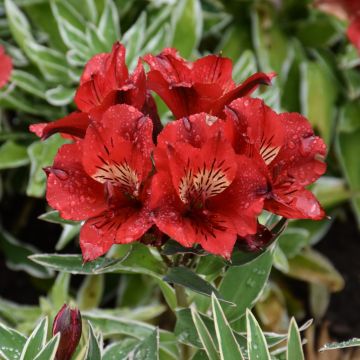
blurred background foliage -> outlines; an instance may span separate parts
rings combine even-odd
[[[278,74],[271,87],[262,88],[254,94],[278,111],[295,111],[304,114],[328,145],[328,172],[311,187],[328,213],[328,218],[318,222],[291,221],[271,254],[271,261],[264,265],[268,275],[273,261],[269,282],[266,275],[257,291],[263,290],[255,306],[255,312],[263,329],[270,331],[287,331],[291,315],[301,321],[312,316],[319,325],[324,317],[331,320],[330,331],[339,338],[360,335],[359,318],[353,315],[351,306],[359,306],[359,296],[349,299],[351,309],[341,310],[351,324],[345,330],[342,322],[327,310],[333,293],[340,292],[352,282],[347,294],[359,286],[357,256],[359,248],[360,204],[360,55],[345,37],[346,23],[315,8],[310,0],[255,0],[251,1],[203,0],[0,0],[0,42],[13,59],[15,67],[9,84],[0,91],[0,191],[2,214],[0,240],[1,262],[0,318],[25,333],[29,333],[40,314],[54,315],[63,302],[72,298],[95,324],[102,315],[118,315],[128,319],[160,325],[170,331],[176,318],[169,313],[163,299],[168,291],[167,303],[171,302],[172,294],[163,281],[159,287],[159,278],[153,276],[150,281],[146,271],[115,275],[110,272],[90,276],[85,273],[71,277],[65,273],[54,279],[54,271],[43,263],[30,261],[28,256],[41,252],[64,251],[68,253],[80,253],[76,240],[80,227],[78,223],[63,221],[47,207],[44,199],[46,178],[42,168],[51,164],[58,147],[65,141],[58,135],[43,142],[27,131],[30,124],[58,119],[74,109],[73,96],[83,68],[88,59],[96,53],[110,51],[112,44],[119,39],[127,47],[127,64],[134,69],[138,57],[149,52],[156,53],[169,46],[177,48],[182,56],[192,60],[207,53],[219,53],[232,59],[234,66],[233,75],[236,82],[241,82],[256,71],[274,71]],[[224,274],[224,264],[215,257],[206,256],[197,265],[196,272],[213,285]],[[210,300],[193,294],[199,309],[206,313]],[[163,122],[168,121],[170,117],[162,103],[157,99]],[[239,286],[237,272],[233,281],[228,274],[230,286]],[[247,293],[255,285],[249,283],[242,289]],[[269,261],[262,254],[256,261]],[[333,304],[344,306],[342,298]],[[33,304],[19,306],[16,302]],[[240,331],[241,323],[233,326]],[[118,256],[116,248],[111,255]],[[346,273],[345,278],[337,269]]]

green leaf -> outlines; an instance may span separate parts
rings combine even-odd
[[[220,357],[223,360],[235,360],[244,359],[240,349],[240,347],[236,340],[232,330],[219,303],[214,293],[212,296],[212,310],[214,318],[215,327],[216,335],[218,342]]]
[[[269,249],[263,253],[252,261],[240,266],[231,266],[226,272],[220,285],[219,291],[223,298],[236,304],[236,307],[224,307],[225,314],[229,321],[235,321],[244,315],[246,308],[252,307],[265,285],[269,275],[272,266],[273,254],[273,250]]]
[[[15,168],[29,164],[29,158],[26,151],[26,147],[16,144],[11,140],[7,140],[0,148],[0,170],[12,168]]]
[[[133,358],[135,359],[148,360],[158,360],[159,358],[159,331],[157,327],[153,332],[138,345],[134,352]]]
[[[238,60],[234,65],[233,72],[233,79],[238,83],[240,83],[244,81],[249,77],[254,74],[257,70],[256,62],[256,58],[254,54],[251,50],[245,50],[242,54]]]
[[[81,225],[81,224],[72,225],[66,224],[65,225],[64,223],[62,232],[58,241],[55,247],[55,250],[59,251],[63,249],[72,239],[80,233]]]
[[[136,21],[127,31],[122,38],[122,42],[126,48],[126,59],[128,64],[130,64],[129,68],[133,68],[136,66],[137,60],[138,55],[144,44],[145,35],[146,31],[146,12],[142,12],[138,19]]]
[[[70,274],[66,273],[59,273],[51,289],[50,294],[50,299],[53,305],[54,310],[55,309],[60,309],[63,304],[68,302],[69,297],[69,293],[70,279],[71,278]]]
[[[52,223],[58,224],[62,224],[77,225],[77,222],[72,221],[61,218],[59,214],[59,211],[54,210],[41,214],[38,218],[38,219],[46,221]]]
[[[360,226],[360,166],[356,156],[353,155],[360,152],[360,144],[359,140],[360,136],[360,130],[358,126],[360,113],[360,108],[352,103],[347,103],[341,111],[340,116],[340,121],[339,130],[336,141],[336,152],[345,176],[351,191],[351,201],[357,220],[358,226]]]
[[[138,343],[138,341],[133,339],[124,339],[119,342],[113,343],[106,347],[106,348],[103,354],[102,360],[108,360],[127,359],[127,358],[132,352],[135,348]]]
[[[360,345],[360,338],[354,338],[349,340],[341,342],[328,343],[322,346],[319,350],[321,352],[329,350],[342,349],[352,347],[359,347]]]
[[[36,141],[31,144],[27,149],[28,155],[30,159],[31,164],[29,180],[27,188],[27,196],[41,197],[44,195],[46,187],[46,175],[43,168],[52,164],[55,156],[60,146],[64,144],[65,140],[58,134],[55,136],[53,136],[45,141]]]
[[[288,342],[286,356],[287,360],[304,360],[304,356],[302,346],[301,339],[298,327],[294,318],[291,319],[289,330],[288,333]]]
[[[298,254],[308,243],[309,233],[306,229],[294,227],[289,227],[279,236],[278,243],[282,251],[283,251],[287,258],[292,258]]]
[[[251,360],[259,360],[257,359],[266,360],[271,360],[266,341],[265,337],[257,321],[249,309],[247,309],[246,314],[247,339],[248,359]]]
[[[213,292],[218,296],[220,301],[224,301],[224,299],[220,296],[218,291],[209,283],[186,267],[180,266],[182,267],[174,267],[170,268],[168,272],[164,278],[164,280],[170,283],[178,284],[203,295],[210,296]]]
[[[12,71],[11,76],[11,80],[20,88],[28,93],[36,96],[40,98],[44,98],[45,96],[46,87],[39,79],[39,78],[33,75],[29,72],[26,72],[21,70],[16,69]]]
[[[5,0],[4,2],[6,13],[7,18],[11,32],[15,40],[24,51],[25,45],[27,41],[33,39],[31,31],[30,25],[25,15],[22,13],[13,0]]]
[[[287,258],[281,247],[277,245],[275,248],[273,256],[273,264],[275,268],[284,273],[287,273],[289,268]]]
[[[301,64],[301,92],[300,90],[302,112],[309,120],[313,126],[317,128],[321,135],[324,139],[326,144],[330,143],[331,138],[334,125],[334,105],[337,95],[337,89],[329,72],[322,64],[315,62],[305,62]],[[322,91],[327,88],[326,92]],[[322,96],[318,97],[320,93]]]
[[[92,24],[87,24],[86,32],[86,36],[88,43],[90,53],[88,54],[93,55],[95,55],[99,53],[101,53],[106,52],[112,49],[107,46],[106,41],[98,32],[97,28]]]
[[[99,36],[100,36],[106,40],[109,50],[114,42],[120,39],[120,21],[118,12],[117,8],[112,0],[106,0],[105,6],[100,19],[98,27]]]
[[[30,336],[27,340],[25,345],[21,354],[20,360],[34,360],[35,358],[40,352],[44,346],[46,341],[48,325],[48,317],[44,317],[39,323]]]
[[[86,59],[86,54],[88,53],[87,40],[85,34],[86,22],[82,15],[70,2],[66,2],[54,0],[50,1],[52,11],[57,22],[61,37],[64,42],[70,49],[74,49],[80,53],[84,54]]]
[[[55,360],[55,357],[56,353],[60,340],[60,333],[57,333],[45,346],[39,353],[35,358],[34,360]]]
[[[102,358],[101,354],[102,350],[102,346],[101,341],[99,341],[95,335],[92,323],[89,320],[89,338],[87,346],[87,350],[86,355],[84,360],[101,360]]]
[[[16,360],[20,359],[21,352],[26,342],[26,337],[21,334],[15,330],[8,327],[0,323],[0,355],[6,360]]]
[[[171,44],[174,47],[179,51],[182,56],[186,58],[190,56],[194,50],[198,45],[201,38],[203,23],[201,5],[199,0],[178,0],[172,14],[171,23],[171,29],[173,29]]]
[[[104,275],[92,275],[86,277],[79,290],[77,296],[77,303],[80,310],[88,310],[96,307],[100,305],[104,289]]]
[[[0,234],[0,246],[2,250],[6,257],[6,262],[8,267],[16,271],[24,271],[35,277],[42,278],[48,278],[54,275],[52,271],[32,262],[28,257],[39,251],[33,247],[27,244],[22,243],[14,238],[8,233],[3,230]]]
[[[45,93],[45,97],[49,104],[53,105],[54,106],[64,106],[70,104],[73,100],[74,95],[76,91],[72,88],[66,88],[62,85],[58,85],[58,86],[52,89],[47,90]]]
[[[313,249],[307,249],[288,261],[289,265],[289,270],[287,274],[289,276],[297,279],[316,284],[321,284],[327,287],[331,291],[340,291],[344,286],[344,280],[341,275],[325,257]]]
[[[36,306],[21,305],[11,301],[0,298],[0,316],[15,325],[25,321],[34,322],[40,317],[41,313],[40,308]]]
[[[218,352],[211,336],[207,328],[201,318],[199,314],[193,309],[191,309],[192,318],[198,334],[200,340],[207,355],[209,359],[210,360],[216,360],[220,359]]]

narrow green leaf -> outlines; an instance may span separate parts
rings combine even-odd
[[[329,350],[342,349],[352,347],[359,347],[360,345],[360,338],[354,338],[349,340],[341,342],[329,343],[322,346],[319,351],[321,352]]]
[[[151,334],[140,343],[135,350],[133,356],[134,359],[149,360],[159,360],[159,331],[157,327],[153,332],[152,334]]]
[[[42,214],[37,218],[51,223],[60,224],[64,224],[75,225],[78,223],[70,220],[68,220],[62,219],[59,214],[59,211],[53,210]]]
[[[106,347],[103,354],[102,360],[108,360],[127,359],[128,357],[133,351],[136,347],[138,343],[138,341],[133,339],[124,339],[118,342],[114,343],[113,343]]]
[[[207,328],[198,313],[193,309],[191,309],[192,318],[196,328],[199,337],[205,351],[209,359],[210,360],[216,360],[220,359],[218,352],[211,336]]]
[[[25,321],[34,322],[41,316],[41,312],[39,307],[37,306],[21,305],[17,303],[4,299],[0,297],[0,316],[15,325]]]
[[[247,338],[248,360],[257,360],[259,359],[264,360],[271,360],[271,357],[269,353],[265,337],[257,321],[249,309],[247,309],[246,314]]]
[[[20,360],[34,360],[35,358],[40,352],[44,346],[46,341],[48,326],[48,317],[44,317],[39,323],[30,336],[27,340],[25,345],[21,354]]]
[[[98,307],[103,296],[104,287],[104,275],[92,275],[86,277],[79,290],[77,296],[77,303],[80,310],[87,310]]]
[[[246,308],[251,308],[266,284],[272,266],[273,256],[273,249],[268,249],[263,253],[252,261],[240,266],[233,266],[228,269],[224,276],[220,286],[219,291],[223,298],[236,304],[236,307],[224,306],[224,311],[229,321],[233,321],[243,316],[245,312]]]
[[[236,360],[243,359],[243,356],[241,352],[240,347],[236,340],[232,330],[227,320],[219,302],[214,293],[212,296],[212,309],[214,320],[220,355],[221,360]]]
[[[0,170],[19,167],[29,164],[29,158],[26,151],[26,147],[17,144],[11,140],[7,140],[0,148]]]
[[[22,270],[28,273],[33,276],[40,278],[50,278],[53,274],[52,270],[50,270],[40,265],[33,263],[28,257],[39,251],[32,246],[23,243],[19,241],[3,230],[0,234],[0,247],[2,250],[6,257],[6,262],[9,268],[18,271]]]
[[[102,354],[101,356],[102,350],[102,345],[95,335],[93,327],[90,321],[89,324],[89,338],[88,342],[86,355],[84,360],[101,360],[102,358]]]
[[[34,360],[54,360],[55,358],[56,353],[60,340],[60,333],[57,333],[45,346],[39,353],[35,358]]]
[[[173,30],[171,45],[177,49],[183,57],[187,58],[192,54],[193,50],[197,47],[201,37],[203,22],[200,0],[181,0],[176,3],[176,6],[172,13],[171,26]]]
[[[41,81],[39,78],[31,74],[31,73],[16,69],[12,71],[11,75],[11,79],[18,87],[22,89],[28,93],[38,97],[40,98],[44,98],[45,96],[46,86]]]
[[[50,299],[53,305],[54,309],[60,309],[63,304],[68,302],[69,297],[69,293],[70,279],[71,278],[70,274],[66,273],[59,273],[51,289],[50,294]]]
[[[112,0],[106,0],[105,6],[100,19],[98,27],[98,31],[100,36],[106,40],[109,50],[114,42],[120,40],[120,20],[117,8]]]
[[[288,333],[288,342],[286,356],[287,360],[304,360],[304,356],[302,346],[301,339],[298,327],[294,318],[291,319],[289,330]]]
[[[75,237],[80,233],[81,225],[82,224],[71,225],[67,224],[63,224],[63,229],[59,238],[58,242],[56,243],[55,250],[58,251],[64,249],[67,244]]]
[[[50,104],[54,106],[64,106],[69,104],[73,101],[74,93],[75,95],[75,90],[71,88],[66,88],[62,85],[58,85],[58,86],[52,89],[47,90],[45,93],[45,97],[49,104]]]
[[[26,342],[26,337],[21,334],[17,331],[6,326],[0,323],[0,354],[4,359],[9,360],[16,360],[20,359],[21,352]]]
[[[46,175],[42,168],[51,165],[56,154],[61,145],[65,144],[65,140],[59,135],[57,135],[50,138],[45,141],[36,141],[31,144],[27,149],[28,155],[30,159],[31,164],[29,180],[27,188],[27,196],[41,197],[44,195],[46,186]]]
[[[288,276],[316,284],[321,284],[327,286],[330,291],[340,291],[344,285],[344,280],[339,272],[334,267],[324,256],[312,249],[307,249],[288,261],[289,265],[289,270],[287,274]]]
[[[209,296],[213,293],[219,296],[220,302],[225,300],[220,296],[218,292],[212,285],[189,269],[181,266],[182,267],[174,267],[170,268],[168,272],[164,278],[164,280],[170,283],[178,284],[203,295]]]

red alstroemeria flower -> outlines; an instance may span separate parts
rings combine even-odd
[[[322,10],[329,13],[334,15],[342,19],[351,21],[347,30],[347,35],[352,44],[360,51],[360,0],[316,0],[315,5]]]
[[[246,80],[243,84],[236,86],[232,78],[232,63],[230,59],[214,55],[210,55],[199,59],[193,63],[187,61],[180,57],[175,49],[167,48],[156,56],[149,54],[143,58],[149,64],[150,68],[147,81],[148,87],[159,95],[164,101],[177,119],[197,113],[204,112],[217,116],[221,115],[225,105],[230,103],[234,99],[250,94],[261,84],[270,84],[274,73],[269,74],[257,73]]]
[[[266,178],[248,157],[236,154],[225,137],[224,122],[206,114],[202,113],[172,122],[163,130],[158,139],[158,145],[154,154],[156,166],[158,173],[154,175],[152,185],[151,208],[154,214],[156,224],[160,230],[184,246],[189,247],[199,243],[208,252],[229,258],[237,237],[255,233],[257,228],[256,216],[262,211],[264,198],[262,194],[266,188]]]
[[[65,117],[54,122],[31,125],[30,130],[42,138],[45,139],[55,133],[59,132],[81,138],[85,135],[86,130],[91,121],[100,121],[104,112],[111,106],[117,104],[127,104],[133,106],[151,117],[156,127],[161,124],[157,114],[156,106],[151,95],[147,93],[145,73],[140,60],[133,74],[129,75],[127,67],[125,63],[125,47],[117,41],[114,45],[111,53],[103,53],[96,55],[88,61],[80,80],[80,85],[75,96],[75,102],[80,112],[75,112]]]
[[[0,48],[0,88],[1,88],[7,84],[9,80],[11,72],[13,67],[11,58],[5,54],[5,50],[1,45]]]
[[[62,218],[76,220],[87,220],[80,231],[80,243],[83,255],[84,261],[92,260],[103,254],[115,243],[128,243],[139,239],[153,224],[148,206],[150,193],[150,183],[148,176],[152,169],[152,164],[150,156],[153,149],[152,134],[152,121],[133,107],[126,105],[115,105],[108,109],[100,122],[94,122],[89,125],[84,139],[71,144],[63,145],[56,156],[53,166],[48,168],[47,199],[49,204],[60,212]]]
[[[321,138],[315,136],[307,119],[297,113],[287,113],[277,114],[260,99],[242,98],[234,101],[226,109],[228,127],[233,125],[233,134],[232,141],[235,151],[240,154],[244,154],[257,163],[262,162],[267,165],[268,175],[268,186],[264,208],[272,212],[287,218],[302,219],[307,218],[317,220],[324,218],[324,212],[314,195],[304,188],[318,179],[326,170],[326,165],[323,161],[326,154],[326,146]]]

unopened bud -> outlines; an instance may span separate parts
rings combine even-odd
[[[82,323],[80,311],[77,309],[71,309],[68,305],[64,304],[56,316],[53,323],[53,335],[54,335],[60,332],[60,340],[55,359],[58,360],[70,360],[72,355],[75,351],[78,344],[80,340],[82,332]]]

